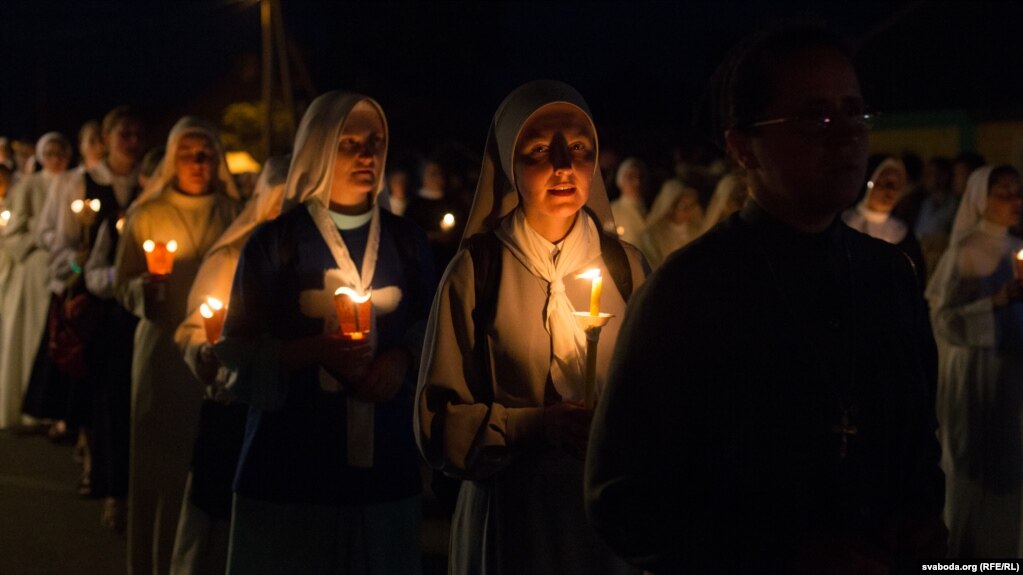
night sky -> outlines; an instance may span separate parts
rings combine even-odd
[[[692,112],[715,66],[731,44],[766,22],[801,16],[820,18],[861,46],[859,61],[868,102],[883,112],[964,109],[982,116],[1022,117],[1023,54],[1018,45],[1023,6],[1013,2],[886,2],[882,3],[728,2],[489,3],[485,2],[402,3],[308,2],[281,0],[285,28],[308,73],[292,68],[299,104],[329,89],[355,89],[378,99],[388,115],[395,147],[427,152],[443,142],[462,142],[468,155],[480,153],[490,118],[501,99],[516,86],[533,78],[558,78],[576,86],[590,102],[603,143],[655,162],[667,162],[672,144],[702,139],[692,133]],[[231,101],[259,99],[259,6],[251,0],[156,2],[6,0],[0,3],[0,60],[4,74],[0,90],[0,134],[32,138],[51,128],[74,134],[81,123],[122,102],[136,105],[145,112],[152,125],[150,143],[157,143],[177,117],[190,112],[219,123],[223,107]]]

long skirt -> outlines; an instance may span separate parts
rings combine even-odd
[[[420,496],[377,504],[357,506],[327,506],[303,504],[281,504],[255,500],[235,494],[228,569],[228,575],[249,575],[286,573],[345,574],[384,573],[395,575],[418,575],[421,571],[420,532],[422,518]]]

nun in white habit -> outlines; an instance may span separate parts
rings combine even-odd
[[[648,175],[646,167],[639,158],[629,157],[622,161],[617,170],[615,182],[622,195],[611,203],[611,208],[619,238],[638,247],[640,236],[646,226],[647,208],[643,195]]]
[[[423,331],[436,284],[426,235],[409,221],[381,209],[374,200],[382,187],[388,141],[386,118],[376,101],[358,94],[331,91],[317,98],[305,112],[295,140],[280,216],[256,228],[245,243],[238,262],[222,339],[215,346],[216,355],[236,376],[231,391],[250,408],[235,482],[228,573],[417,573],[421,570],[420,538],[422,477],[412,430],[413,395]],[[369,313],[369,322],[340,334],[335,300],[368,297],[360,306]]]
[[[652,207],[647,227],[641,235],[639,245],[651,266],[655,269],[660,266],[669,255],[696,239],[702,228],[703,212],[697,191],[686,186],[679,179],[670,179],[664,182]]]
[[[174,341],[174,332],[186,315],[188,294],[203,257],[240,211],[237,191],[228,171],[216,130],[195,118],[185,117],[176,124],[168,137],[165,160],[129,212],[123,235],[118,243],[114,267],[115,290],[121,304],[141,319],[136,329],[132,363],[132,411],[130,453],[128,537],[129,573],[167,572],[193,448],[202,397],[202,386],[191,373]],[[177,243],[170,275],[152,276],[148,271],[144,244],[148,241]],[[158,306],[156,292],[163,293]]]
[[[975,558],[1020,557],[1023,553],[1021,545],[1023,465],[1023,386],[1023,296],[1015,256],[1023,247],[1023,241],[1009,234],[1007,229],[1021,221],[1020,177],[1014,168],[1005,166],[997,168],[982,167],[971,174],[952,229],[950,249],[941,258],[926,291],[940,355],[937,409],[946,483],[945,519],[949,530],[950,557]]]
[[[873,171],[866,185],[866,190],[862,200],[853,207],[843,212],[842,219],[851,228],[899,247],[913,262],[922,287],[927,274],[925,261],[918,240],[902,220],[891,215],[892,210],[904,193],[907,181],[907,173],[904,165],[900,159],[887,157]]]
[[[35,233],[39,219],[53,183],[67,168],[72,146],[66,137],[56,132],[49,132],[41,137],[36,144],[36,157],[43,169],[20,180],[10,192],[4,209],[10,211],[10,218],[0,232],[3,237],[2,248],[5,252],[8,265],[0,291],[0,401],[0,429],[20,423],[23,398],[27,390],[35,359],[43,337],[50,301],[48,289],[49,277],[48,263],[49,246],[40,244]]]
[[[621,573],[631,569],[598,540],[583,510],[583,463],[592,413],[584,404],[585,336],[572,312],[590,308],[591,283],[575,275],[597,267],[605,279],[599,310],[615,315],[600,336],[596,371],[599,396],[626,305],[618,284],[624,276],[637,288],[646,275],[639,250],[610,236],[601,241],[601,229],[615,230],[597,162],[597,135],[585,101],[575,89],[556,81],[535,81],[513,91],[498,108],[491,125],[478,187],[460,251],[446,270],[431,312],[417,392],[416,430],[419,447],[430,465],[463,480],[453,520],[449,557],[451,573]],[[501,271],[494,278],[491,263],[476,261],[465,247],[474,234],[493,234]],[[476,285],[477,266],[489,269],[487,282],[497,282],[496,301],[477,302],[477,292],[493,294],[493,289]],[[475,325],[480,309],[488,306],[494,311],[491,325]],[[613,242],[621,258],[615,270],[608,267],[612,257],[601,248]]]
[[[221,366],[214,354],[205,321],[216,322],[215,317],[224,311],[216,305],[229,306],[232,283],[242,247],[256,225],[276,217],[280,212],[289,158],[276,156],[268,160],[255,186],[253,194],[242,211],[204,257],[188,298],[188,315],[175,332],[175,340],[187,365],[204,388],[204,397],[193,457],[193,467],[189,475],[176,535],[171,568],[172,575],[223,573],[226,569],[230,528],[232,485],[244,433],[247,407],[237,402],[226,388],[235,374]],[[204,320],[203,304],[213,317]]]

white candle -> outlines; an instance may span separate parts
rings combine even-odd
[[[591,279],[591,287],[590,304],[589,308],[591,316],[599,316],[600,300],[602,293],[602,278],[600,269],[594,268],[576,276],[580,279]]]

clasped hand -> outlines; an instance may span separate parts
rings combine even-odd
[[[564,401],[545,407],[543,415],[543,422],[544,436],[548,444],[553,447],[558,448],[581,460],[585,459],[593,414],[593,410],[585,407],[582,401]]]
[[[324,344],[320,359],[320,363],[330,374],[344,383],[354,397],[367,402],[377,402],[391,399],[400,389],[409,365],[408,355],[400,350],[389,350],[381,353],[374,358],[368,341],[350,340],[333,335],[324,336]]]

